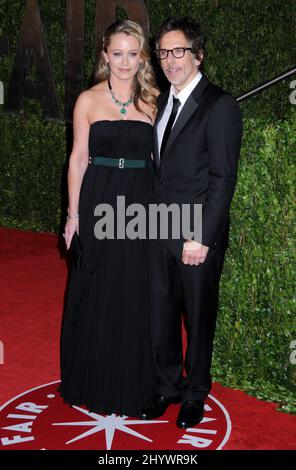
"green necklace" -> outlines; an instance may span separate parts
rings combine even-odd
[[[110,92],[112,97],[112,101],[117,105],[121,107],[120,111],[120,115],[125,116],[127,112],[127,110],[126,108],[133,102],[133,98],[131,96],[128,101],[124,102],[119,101],[115,96],[111,86],[110,80],[108,78],[108,84]]]

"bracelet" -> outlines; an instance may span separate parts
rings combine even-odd
[[[66,218],[67,220],[75,218],[75,219],[79,219],[79,214],[77,213],[78,214],[70,215],[68,214]]]

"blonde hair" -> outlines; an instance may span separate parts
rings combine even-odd
[[[111,42],[111,38],[114,34],[121,33],[135,37],[139,41],[140,47],[140,54],[141,62],[137,73],[134,78],[133,85],[133,102],[136,109],[140,112],[146,114],[141,108],[139,104],[140,100],[152,108],[154,114],[156,114],[156,102],[155,89],[157,88],[153,69],[150,63],[150,49],[142,28],[138,23],[130,20],[124,20],[122,21],[118,21],[110,25],[105,32],[103,39],[103,45],[101,55],[95,77],[97,82],[101,82],[106,80],[109,78],[110,72],[108,64],[105,59],[103,52],[107,53],[107,49]]]

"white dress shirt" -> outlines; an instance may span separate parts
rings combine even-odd
[[[173,96],[179,99],[181,103],[178,110],[173,126],[178,118],[183,107],[186,101],[202,77],[201,72],[198,72],[191,82],[178,93],[176,92],[175,88],[172,84],[170,88],[170,93],[168,99],[167,104],[163,113],[162,117],[158,123],[157,127],[158,147],[160,150],[165,130],[167,124],[172,110],[173,104]]]

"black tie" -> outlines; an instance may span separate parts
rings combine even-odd
[[[162,141],[160,153],[160,157],[162,157],[164,151],[168,140],[170,135],[171,130],[177,114],[179,106],[181,105],[181,103],[179,99],[173,96],[173,107],[167,124],[165,130]]]

